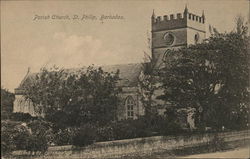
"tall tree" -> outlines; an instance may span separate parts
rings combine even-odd
[[[184,107],[192,107],[196,109],[195,121],[197,126],[207,125],[219,128],[219,127],[224,126],[231,128],[243,127],[246,126],[247,118],[247,112],[249,108],[249,85],[248,81],[249,77],[249,65],[248,61],[249,53],[247,48],[249,39],[246,35],[245,26],[243,27],[239,22],[240,26],[237,25],[237,31],[222,34],[218,33],[214,35],[202,43],[200,44],[189,46],[176,51],[172,51],[172,54],[177,54],[179,58],[173,58],[163,70],[162,79],[165,91],[164,95],[160,96],[159,98],[169,101],[177,108]],[[241,32],[239,28],[243,29]]]
[[[155,114],[155,113],[152,108],[155,103],[154,99],[153,101],[153,96],[155,92],[158,88],[157,83],[159,67],[156,60],[147,53],[150,52],[151,52],[151,40],[149,37],[149,33],[148,35],[148,50],[150,51],[144,51],[144,59],[142,63],[141,64],[141,73],[139,77],[139,92],[141,97],[141,101],[145,109],[145,115],[150,118],[151,116]]]

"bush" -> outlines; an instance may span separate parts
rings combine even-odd
[[[37,120],[37,117],[34,117],[29,114],[30,113],[25,113],[17,112],[16,113],[12,113],[10,117],[11,120],[18,121],[28,122],[33,120]]]
[[[25,148],[26,148],[26,151],[30,152],[32,155],[33,151],[36,155],[36,152],[41,152],[43,154],[47,151],[48,147],[48,144],[45,136],[42,136],[30,135],[28,139],[28,141]]]
[[[26,150],[26,146],[28,142],[30,135],[31,137],[31,132],[29,131],[27,126],[24,124],[20,125],[15,126],[15,133],[13,137],[14,142],[15,144],[16,150]]]
[[[123,139],[128,139],[137,137],[136,133],[136,129],[132,124],[133,121],[129,120],[124,120],[126,121],[121,121],[117,122],[112,125],[114,133],[114,137],[116,140]]]
[[[114,140],[114,134],[113,127],[109,125],[105,126],[104,126],[97,129],[97,133],[98,139],[96,140],[101,141],[107,141]]]
[[[72,129],[68,128],[63,130],[61,129],[55,133],[54,140],[54,142],[55,144],[60,146],[61,145],[65,145],[72,144],[73,133],[74,133]]]
[[[2,127],[1,131],[2,133],[1,138],[2,136],[1,145],[1,150],[2,154],[6,155],[10,153],[15,150],[24,150],[32,152],[36,152],[39,151],[43,153],[48,149],[48,142],[51,136],[50,129],[43,125],[46,125],[46,122],[40,121],[33,121],[28,124],[28,126],[24,123],[12,121],[3,121],[2,123]]]
[[[32,135],[36,136],[37,138],[41,138],[47,142],[48,144],[53,142],[54,138],[54,135],[52,129],[53,125],[52,123],[41,120],[35,120],[33,121],[32,121],[28,123],[28,127],[31,129],[32,133]]]
[[[20,124],[19,122],[7,121],[2,121],[1,124],[1,154],[6,155],[10,153],[16,149],[16,144],[15,146],[14,138],[17,133],[15,129],[14,129],[16,125]]]
[[[96,129],[95,127],[90,125],[91,124],[86,124],[75,130],[75,134],[73,135],[72,144],[77,147],[81,147],[89,145],[93,143],[94,143],[94,142],[97,138]]]
[[[184,133],[184,131],[179,123],[175,121],[169,121],[168,119],[164,119],[160,122],[159,126],[160,124],[161,129],[159,129],[160,134],[163,135],[176,135]]]
[[[114,134],[114,138],[119,140],[120,139],[127,139],[141,137],[151,136],[152,134],[152,130],[151,132],[150,127],[148,124],[145,119],[147,118],[140,118],[136,120],[129,120],[119,121],[112,124],[112,126]]]

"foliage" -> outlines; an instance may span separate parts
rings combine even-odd
[[[33,102],[35,110],[38,113],[44,113],[46,114],[50,112],[53,112],[58,109],[61,100],[60,100],[62,93],[62,84],[63,80],[61,80],[67,76],[67,73],[63,70],[65,69],[60,69],[56,67],[54,67],[49,69],[45,68],[41,68],[40,73],[36,74],[34,78],[29,80],[28,82],[24,83],[25,97]]]
[[[48,145],[48,129],[49,128],[40,126],[42,122],[34,121],[33,121],[27,125],[26,123],[17,122],[13,121],[2,121],[1,138],[2,136],[1,145],[1,152],[5,155],[15,150],[24,150],[32,152],[36,152],[38,151],[43,153],[47,151]]]
[[[60,129],[56,132],[55,133],[54,140],[53,140],[55,144],[60,146],[61,145],[68,145],[72,144],[72,140],[74,133],[75,133],[73,129],[69,128],[65,129]]]
[[[30,135],[28,138],[28,141],[26,145],[26,151],[30,152],[32,155],[33,151],[36,155],[36,152],[41,152],[43,154],[47,151],[48,147],[47,141],[45,137],[43,136]]]
[[[81,147],[89,145],[93,143],[96,139],[97,138],[96,133],[96,127],[92,126],[94,125],[88,124],[84,124],[86,125],[83,125],[79,128],[75,130],[75,133],[72,140],[72,144],[77,147]]]
[[[43,142],[48,144],[53,142],[54,138],[53,130],[52,129],[53,125],[52,123],[41,120],[34,120],[36,121],[32,121],[27,124],[27,125],[31,130],[33,137],[39,139],[43,140]]]
[[[17,113],[12,113],[10,117],[10,119],[16,121],[20,121],[27,122],[32,120],[36,120],[39,118],[37,117],[32,117],[29,113],[15,112]]]
[[[196,125],[201,128],[203,124],[217,128],[221,128],[223,125],[229,128],[234,128],[244,127],[247,125],[249,94],[248,90],[249,67],[248,58],[249,54],[247,50],[248,38],[245,34],[247,31],[235,32],[220,34],[215,34],[201,44],[194,45],[171,52],[179,57],[177,58],[172,58],[163,70],[161,75],[164,89],[165,90],[164,95],[160,96],[159,98],[172,103],[176,108],[189,107],[196,109],[195,117]]]
[[[114,134],[114,138],[119,140],[120,139],[127,139],[141,137],[146,137],[156,135],[171,135],[181,133],[183,132],[181,128],[179,123],[175,121],[172,121],[165,117],[156,115],[157,116],[151,116],[151,120],[148,120],[148,118],[144,116],[139,118],[135,120],[127,120],[116,122],[112,124]]]
[[[1,118],[4,119],[8,119],[11,114],[13,111],[13,103],[15,98],[14,94],[3,88],[1,88]]]
[[[54,123],[53,128],[53,130],[58,131],[66,129],[71,123],[69,121],[69,117],[68,113],[65,112],[61,110],[58,110],[58,111],[51,113],[45,115],[45,118],[49,121],[53,123]]]
[[[136,128],[132,126],[132,122],[134,121],[130,120],[124,120],[126,121],[117,122],[112,125],[113,127],[114,134],[114,138],[117,140],[124,139],[136,138],[137,137]]]
[[[25,85],[26,98],[30,99],[35,105],[36,111],[45,113],[47,119],[52,122],[57,123],[58,128],[61,128],[69,126],[78,126],[82,123],[91,122],[107,123],[107,122],[115,119],[116,107],[119,100],[118,96],[119,90],[116,86],[116,84],[119,79],[119,71],[113,73],[104,72],[102,68],[98,68],[91,66],[90,67],[81,69],[75,72],[68,70],[60,69],[55,67],[50,69],[42,68],[40,72],[36,75],[35,79],[28,84]],[[63,120],[59,124],[58,119]]]
[[[152,107],[155,103],[154,99],[153,98],[153,94],[154,94],[156,89],[158,89],[157,82],[157,71],[159,70],[157,65],[157,61],[150,57],[149,55],[145,54],[144,62],[141,65],[142,72],[141,73],[139,77],[139,86],[140,90],[139,92],[141,97],[141,101],[145,109],[145,114],[149,119],[154,113]]]
[[[100,141],[107,141],[114,140],[114,134],[113,127],[110,125],[107,125],[99,127],[97,129],[97,140]]]
[[[14,138],[18,133],[16,129],[15,128],[16,125],[21,123],[17,122],[7,121],[1,121],[1,154],[5,155],[11,152],[16,149],[15,141]]]

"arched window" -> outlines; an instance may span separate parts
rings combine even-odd
[[[194,37],[195,44],[197,44],[199,40],[199,33],[196,33]]]
[[[164,54],[162,60],[164,61],[162,62],[167,62],[169,56],[171,51],[170,49],[167,49]]]
[[[128,97],[127,98],[125,102],[125,104],[127,111],[127,118],[134,118],[134,109],[135,103],[134,99],[130,96]]]

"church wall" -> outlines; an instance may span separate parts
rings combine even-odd
[[[205,32],[205,24],[195,20],[192,20],[188,19],[187,22],[187,26],[188,28],[192,28]]]
[[[16,112],[28,113],[32,116],[37,116],[37,113],[35,113],[33,104],[30,100],[24,99],[26,98],[22,95],[15,95],[15,99],[13,109],[14,114]]]
[[[195,44],[195,36],[198,32],[199,36],[198,44],[199,43],[201,43],[204,38],[205,40],[205,34],[206,33],[202,32],[192,29],[188,28],[187,31],[187,43],[190,44]]]

